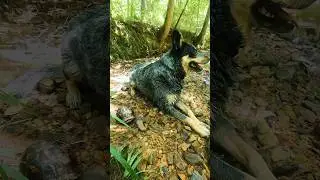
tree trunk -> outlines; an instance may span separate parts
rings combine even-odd
[[[146,6],[146,0],[141,0],[141,18],[140,16],[142,23],[144,19],[144,17]]]
[[[210,14],[210,7],[209,5],[207,12],[203,26],[200,33],[199,34],[196,38],[194,42],[195,47],[196,46],[201,43],[203,42],[204,37],[206,33],[207,27],[208,29]]]
[[[127,0],[127,18],[130,18],[130,0]]]
[[[168,5],[166,17],[165,21],[161,29],[161,33],[159,37],[160,43],[160,48],[167,37],[169,33],[172,23],[173,19],[174,5],[174,0],[169,0]]]

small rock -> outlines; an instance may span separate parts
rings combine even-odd
[[[280,123],[281,127],[285,129],[285,128],[289,128],[290,126],[290,117],[286,115],[286,113],[282,110],[281,109],[278,113],[279,125]]]
[[[279,80],[290,80],[292,79],[294,75],[296,70],[295,69],[293,66],[285,66],[287,67],[283,67],[278,70],[277,69],[276,76]]]
[[[193,166],[188,166],[187,171],[188,175],[192,175],[194,170]]]
[[[39,91],[44,94],[48,94],[52,93],[55,87],[55,84],[53,80],[48,78],[46,78],[41,80],[40,80],[38,84]]]
[[[256,119],[259,120],[264,120],[271,117],[276,117],[276,115],[271,111],[265,110],[261,108],[261,109],[258,110],[256,114]]]
[[[257,97],[256,96],[254,103],[255,101],[255,104],[262,107],[266,107],[268,104],[263,98]]]
[[[292,162],[281,161],[283,162],[280,162],[276,163],[276,164],[272,169],[272,171],[277,177],[282,176],[288,176],[290,177],[293,173],[297,172],[300,168],[301,167],[297,164],[293,164]]]
[[[155,152],[151,152],[148,158],[148,164],[151,165],[153,164],[155,159],[156,153]]]
[[[144,124],[142,118],[143,120],[142,116],[138,116],[136,119],[136,124],[139,130],[144,131],[148,130],[147,129]]]
[[[167,177],[169,173],[169,169],[165,166],[161,166],[160,171],[160,172],[163,177]]]
[[[117,116],[121,119],[127,123],[129,123],[133,121],[135,119],[134,114],[132,109],[124,106],[120,107],[117,111]]]
[[[191,145],[186,143],[182,143],[180,146],[180,147],[183,151],[187,151],[187,150]]]
[[[197,164],[202,162],[202,158],[197,154],[196,154],[185,152],[184,155],[184,159],[191,164]]]
[[[184,126],[185,129],[189,131],[192,131],[191,127],[187,126]]]
[[[200,142],[196,141],[195,140],[192,144],[192,146],[196,152],[200,152],[201,148],[201,146]]]
[[[167,158],[169,166],[170,164],[171,166],[174,162],[174,157],[173,153],[169,153]]]
[[[5,110],[4,115],[7,116],[11,116],[19,113],[23,108],[21,105],[13,105],[15,106],[10,106]]]
[[[189,179],[192,180],[203,180],[203,179],[199,172],[195,170],[192,174],[191,178]]]
[[[279,142],[276,136],[272,133],[265,133],[267,134],[257,135],[257,137],[261,145],[265,147],[273,147],[279,144]]]
[[[320,105],[307,100],[305,100],[302,104],[304,107],[310,110],[319,115],[320,113]]]
[[[193,142],[198,139],[197,138],[194,134],[191,134],[188,140],[188,142],[192,143]]]
[[[271,73],[273,72],[271,72],[269,67],[265,66],[255,66],[251,68],[250,71],[250,75],[254,77],[265,77],[273,74]]]
[[[181,134],[183,141],[186,141],[189,137],[189,132],[185,130],[182,130]]]
[[[175,164],[178,169],[182,171],[183,171],[187,168],[187,164],[186,163],[178,153],[176,153],[174,157]]]
[[[284,150],[284,149],[280,147],[275,147],[277,148],[273,148],[271,151],[271,158],[273,162],[276,162],[288,160],[290,157],[290,156],[289,152]]]
[[[181,180],[187,180],[187,176],[185,174],[179,173],[178,176],[180,179]]]
[[[55,83],[55,84],[59,85],[63,83],[64,81],[65,83],[65,79],[61,77],[57,77],[53,79]]]
[[[304,120],[308,120],[307,121],[312,123],[315,122],[316,118],[317,120],[317,116],[310,110],[305,108],[301,108],[300,111],[301,115]]]
[[[290,118],[291,119],[294,121],[298,118],[297,117],[294,111],[292,106],[286,105],[283,107],[283,109]]]
[[[194,111],[194,113],[196,117],[200,117],[203,116],[203,113],[201,109],[200,108],[196,108]]]
[[[65,107],[63,106],[57,106],[53,108],[52,111],[54,117],[58,117],[61,118],[66,116],[67,115],[67,111]]]
[[[177,176],[175,175],[171,175],[169,179],[170,180],[179,180]]]

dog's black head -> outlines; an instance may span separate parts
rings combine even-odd
[[[181,64],[185,73],[190,72],[188,71],[192,70],[197,72],[202,70],[202,69],[201,65],[209,62],[209,58],[205,56],[199,57],[197,49],[193,45],[186,42],[182,41],[182,36],[178,30],[173,30],[172,37],[172,48],[170,52],[170,55],[174,56],[175,59],[178,59],[179,63],[180,64]]]

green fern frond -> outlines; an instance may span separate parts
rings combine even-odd
[[[124,147],[120,148],[117,148],[111,145],[110,146],[110,152],[112,156],[113,157],[120,163],[125,170],[124,175],[124,177],[129,178],[136,180],[138,180],[141,178],[137,175],[141,173],[136,169],[138,165],[142,158],[141,157],[141,152],[140,152],[136,149],[132,149]]]

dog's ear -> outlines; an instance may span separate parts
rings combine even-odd
[[[180,49],[181,45],[181,34],[178,30],[174,29],[172,35],[172,49],[176,50]]]

